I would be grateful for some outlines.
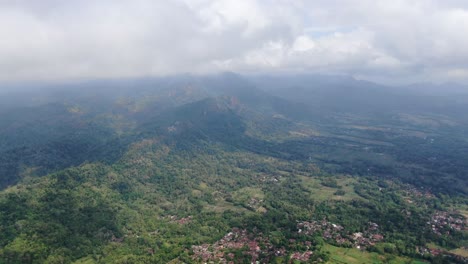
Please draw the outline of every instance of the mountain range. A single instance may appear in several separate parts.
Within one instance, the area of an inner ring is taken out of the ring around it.
[[[204,76],[182,75],[168,77],[87,81],[71,83],[3,85],[0,103],[0,263],[231,263],[321,263],[465,263],[466,258],[468,199],[467,173],[468,169],[468,88],[453,84],[420,84],[403,87],[392,87],[341,76],[305,75],[244,75],[224,73]]]

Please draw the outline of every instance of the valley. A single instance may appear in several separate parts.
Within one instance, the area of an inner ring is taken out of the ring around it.
[[[28,100],[2,106],[0,113],[0,263],[256,263],[467,263],[468,164],[467,117],[467,95],[442,98],[435,96],[425,101],[408,91],[397,92],[388,87],[356,80],[325,82],[323,76],[265,77],[255,77],[227,73],[211,76],[179,76],[121,81],[91,81],[29,94]],[[13,96],[0,98],[0,102],[12,100]]]

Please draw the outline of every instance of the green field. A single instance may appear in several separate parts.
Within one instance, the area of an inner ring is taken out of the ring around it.
[[[330,252],[330,259],[327,263],[334,264],[377,264],[381,263],[400,264],[424,264],[429,262],[413,260],[403,257],[399,257],[392,255],[380,255],[376,253],[363,251],[355,248],[343,248],[337,247],[330,245],[325,245],[324,248],[325,250]]]

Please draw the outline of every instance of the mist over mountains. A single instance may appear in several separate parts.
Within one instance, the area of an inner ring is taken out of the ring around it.
[[[329,0],[138,0],[24,1],[0,1],[0,264],[187,264],[191,263],[326,264],[468,264],[468,34],[468,1],[454,0],[337,1]]]
[[[91,81],[49,84],[10,86],[0,98],[0,225],[3,235],[0,239],[0,263],[129,263],[197,263],[229,259],[237,263],[259,259],[264,263],[291,260],[332,263],[350,252],[362,254],[352,261],[358,262],[374,258],[403,261],[450,261],[462,264],[466,259],[460,251],[466,240],[464,213],[466,209],[468,144],[466,140],[468,96],[460,86],[432,86],[421,93],[422,85],[407,87],[390,87],[346,77],[314,75],[244,75],[225,73],[213,75],[181,75],[166,77]],[[438,244],[442,253],[420,254],[421,249],[431,253],[428,243]],[[318,220],[322,221],[319,229],[301,234],[298,229],[315,227]],[[451,231],[436,221],[448,219]],[[442,97],[434,87],[447,87]],[[352,238],[360,231],[362,239]]]
[[[425,126],[426,132],[450,130],[461,135],[465,130],[468,120],[466,116],[468,97],[459,86],[427,85],[428,89],[421,93],[421,84],[406,88],[388,87],[347,77],[311,75],[273,76],[241,76],[231,72],[217,75],[199,76],[186,75],[158,78],[90,81],[65,85],[58,84],[46,88],[18,89],[2,97],[2,139],[0,143],[4,158],[9,155],[18,155],[20,160],[8,167],[9,172],[17,171],[27,157],[39,159],[37,164],[27,164],[31,166],[54,160],[52,167],[63,168],[70,165],[77,165],[85,161],[100,160],[99,153],[104,146],[117,138],[121,141],[147,132],[147,127],[162,130],[172,126],[174,130],[188,130],[192,133],[196,129],[212,131],[232,121],[239,130],[229,131],[231,135],[226,138],[246,137],[251,133],[261,133],[272,136],[286,133],[301,126],[323,133],[336,133],[337,127],[373,124],[379,126],[409,130]],[[433,87],[453,87],[453,93],[447,90],[444,97],[433,91]],[[58,144],[58,139],[67,153],[59,153],[56,146],[48,150],[51,144]],[[60,165],[61,158],[74,162]],[[49,172],[46,166],[39,166],[39,171]],[[388,135],[366,135],[373,139]]]

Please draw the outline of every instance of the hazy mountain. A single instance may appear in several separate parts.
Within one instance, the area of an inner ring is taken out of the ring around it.
[[[344,77],[308,75],[280,76],[243,76],[232,73],[218,75],[93,81],[53,86],[4,96],[0,120],[0,229],[4,235],[0,239],[0,263],[196,263],[229,259],[242,263],[256,258],[265,263],[282,262],[307,256],[307,261],[325,261],[345,250],[362,254],[362,258],[405,261],[418,260],[463,262],[463,246],[466,241],[466,205],[468,160],[467,120],[464,114],[468,108],[459,95],[434,96]],[[419,253],[436,244],[443,255]]]

